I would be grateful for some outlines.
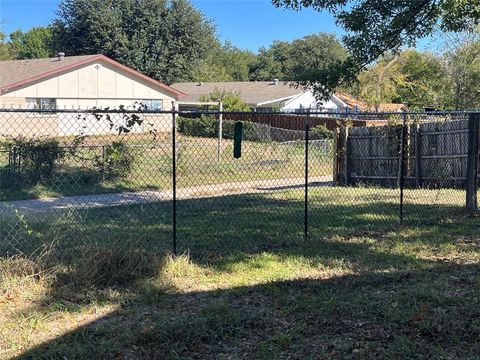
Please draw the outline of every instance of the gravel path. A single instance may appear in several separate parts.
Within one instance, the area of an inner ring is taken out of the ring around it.
[[[0,203],[0,209],[4,209],[8,208],[11,210],[17,209],[22,212],[39,212],[63,209],[90,208],[119,206],[137,204],[153,203],[160,201],[168,201],[172,199],[172,189],[167,190],[159,190],[105,194],[98,194],[61,197],[13,201]],[[250,181],[222,183],[221,184],[203,185],[177,189],[177,199],[181,200],[239,194],[251,194],[269,192],[303,187],[304,182],[304,178],[290,178],[288,179],[258,180]],[[310,186],[323,186],[330,185],[332,181],[332,176],[324,176],[320,177],[311,177],[309,182]]]

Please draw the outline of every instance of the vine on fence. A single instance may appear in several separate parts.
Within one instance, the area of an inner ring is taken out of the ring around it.
[[[134,153],[125,141],[118,140],[103,146],[102,151],[102,155],[95,154],[93,158],[93,165],[95,169],[103,174],[103,180],[112,180],[120,177],[125,179],[132,170],[135,158]],[[86,123],[87,118],[90,114],[95,118],[97,122],[106,122],[110,131],[114,131],[119,135],[130,133],[136,126],[139,127],[143,125],[145,121],[143,117],[138,113],[147,110],[147,106],[140,102],[135,102],[132,110],[128,110],[121,104],[117,110],[112,110],[108,107],[102,109],[94,107],[89,113],[79,114],[77,119]],[[84,133],[82,132],[74,138],[74,143],[78,145],[83,144],[86,137]],[[153,126],[153,124],[149,124],[150,126],[149,132],[154,140],[157,138],[157,131]],[[86,128],[85,124],[82,128]]]

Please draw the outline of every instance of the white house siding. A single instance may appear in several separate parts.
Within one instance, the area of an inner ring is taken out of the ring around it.
[[[289,101],[282,107],[282,111],[289,112],[293,112],[300,109],[320,109],[326,111],[335,111],[340,107],[331,99],[327,101],[319,102],[316,99],[312,91],[307,91]]]
[[[37,137],[57,135],[58,133],[58,118],[54,115],[46,115],[34,113],[4,113],[0,119],[0,138],[5,137]]]
[[[175,99],[167,93],[162,92],[146,81],[136,77],[101,60],[89,65],[79,67],[60,75],[54,76],[4,94],[0,98],[0,106],[26,107],[26,98],[56,98],[57,109],[83,109],[95,107],[100,108],[118,108],[122,105],[128,107],[144,100],[162,100],[164,110],[170,110]],[[58,113],[56,134],[50,135],[73,135],[82,132],[86,134],[100,134],[112,132],[106,122],[102,125],[92,116],[80,119],[73,113],[68,114]],[[160,119],[154,121],[158,131],[171,131],[171,121],[168,117],[159,115]],[[133,131],[147,131],[146,126],[137,127]],[[29,121],[35,121],[38,116],[34,118],[28,116]],[[52,123],[47,131],[52,132]]]

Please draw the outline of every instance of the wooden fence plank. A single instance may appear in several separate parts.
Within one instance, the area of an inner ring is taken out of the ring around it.
[[[405,162],[404,177],[409,180],[404,184],[408,187],[443,187],[464,188],[467,176],[468,130],[468,122],[465,118],[460,120],[440,119],[436,121],[428,121],[408,126],[405,144]],[[341,161],[344,171],[342,179],[349,179],[351,183],[361,180],[375,184],[391,186],[398,182],[401,162],[400,126],[378,126],[376,127],[350,127],[348,142],[349,146],[348,157],[343,152]],[[344,173],[348,163],[348,174]],[[398,180],[392,183],[393,178]]]

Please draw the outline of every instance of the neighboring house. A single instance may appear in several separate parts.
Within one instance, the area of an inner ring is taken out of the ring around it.
[[[255,109],[279,109],[287,101],[304,92],[301,88],[297,88],[278,81],[269,82],[269,81],[258,81],[253,82],[190,82],[173,84],[172,87],[188,95],[180,102],[180,108],[187,109],[191,109],[198,108],[199,104],[203,98],[207,96],[216,90],[225,91],[239,94],[243,101]]]
[[[345,105],[351,109],[355,109],[359,112],[403,112],[408,111],[408,107],[404,104],[398,103],[380,103],[376,108],[372,105],[367,104],[367,103],[356,98],[348,94],[342,93],[337,93],[336,95]]]
[[[365,103],[347,94],[335,94],[327,101],[318,101],[311,90],[300,87],[291,82],[283,82],[275,80],[273,81],[231,82],[197,82],[177,83],[172,85],[172,87],[188,95],[184,98],[180,104],[180,108],[187,109],[194,109],[199,107],[202,98],[208,95],[217,89],[239,94],[243,101],[247,103],[251,108],[260,111],[276,110],[286,112],[303,112],[308,109],[329,112],[343,112],[350,111],[355,112],[376,111]],[[377,111],[389,111],[398,112],[407,110],[405,105],[401,104],[382,104]]]
[[[118,108],[123,105],[126,109],[137,103],[142,103],[152,110],[170,110],[173,102],[177,102],[181,97],[186,96],[182,92],[165,85],[141,73],[119,63],[103,55],[65,56],[60,52],[58,58],[24,60],[0,61],[0,107],[7,107],[50,110],[55,109]],[[10,119],[2,118],[0,124],[0,136],[17,135],[28,132],[37,135],[68,135],[80,133],[95,134],[112,132],[107,124],[101,124],[93,117],[81,120],[69,113],[61,113],[39,114],[34,112],[15,116],[16,123],[12,125]],[[161,128],[171,126],[171,122],[166,119],[155,125]],[[145,131],[145,129],[138,127],[134,131]],[[154,121],[151,115],[149,124]]]
[[[330,99],[327,101],[318,101],[315,97],[314,93],[310,90],[306,90],[289,100],[284,103],[280,110],[286,112],[304,112],[305,110],[309,110],[329,112],[344,112],[348,107],[346,103],[345,103],[335,95],[331,95]]]

